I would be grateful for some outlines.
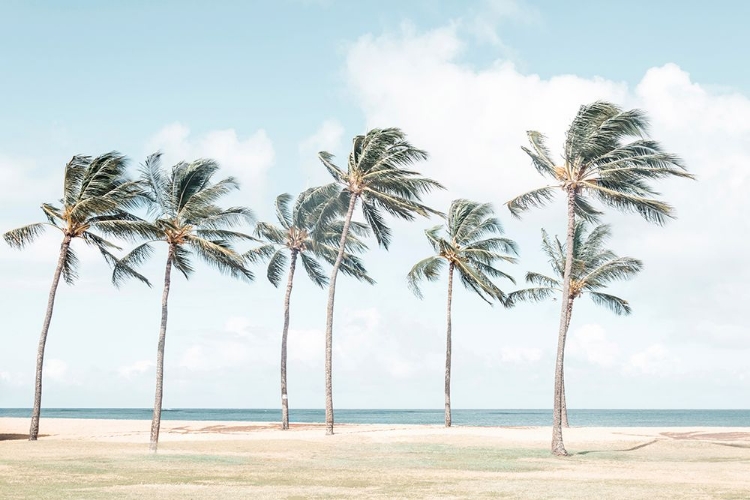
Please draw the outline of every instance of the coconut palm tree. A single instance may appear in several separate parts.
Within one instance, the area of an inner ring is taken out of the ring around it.
[[[647,118],[641,110],[624,111],[615,104],[598,101],[588,105],[581,106],[566,134],[561,163],[554,160],[542,134],[535,131],[528,132],[530,148],[522,148],[529,156],[538,172],[551,180],[549,184],[523,194],[506,203],[513,215],[518,216],[527,209],[546,205],[560,189],[565,194],[567,210],[566,258],[562,281],[563,297],[569,296],[570,291],[576,217],[595,222],[602,213],[593,204],[594,200],[619,211],[639,213],[646,220],[660,225],[673,216],[673,207],[658,198],[658,193],[651,188],[649,181],[673,176],[692,178],[679,158],[664,151],[659,143],[647,138]],[[562,377],[566,323],[566,305],[564,300],[561,309],[555,375],[552,451],[555,455],[567,455],[563,442],[561,421]]]
[[[327,152],[319,152],[319,158],[334,180],[332,184],[318,188],[328,193],[329,202],[319,209],[318,218],[323,222],[338,216],[346,206],[343,228],[338,246],[338,253],[331,272],[327,310],[326,331],[326,434],[332,436],[334,423],[332,392],[332,333],[336,278],[344,256],[346,239],[349,233],[353,215],[358,202],[360,202],[363,217],[374,234],[379,245],[387,249],[390,243],[392,234],[384,219],[384,212],[401,219],[412,220],[418,215],[427,217],[431,214],[440,214],[421,203],[422,196],[435,188],[442,189],[442,185],[405,167],[427,158],[427,153],[411,145],[399,128],[371,129],[366,134],[355,136],[345,171],[334,164],[334,156]]]
[[[71,245],[74,239],[80,239],[86,244],[97,248],[109,264],[114,264],[117,258],[110,252],[119,247],[103,238],[101,234],[127,239],[142,232],[143,227],[128,211],[138,206],[142,200],[138,183],[128,180],[125,175],[127,159],[115,151],[94,158],[80,155],[74,156],[65,166],[63,186],[63,197],[59,202],[61,206],[45,203],[40,206],[48,222],[35,223],[6,232],[3,237],[11,247],[22,249],[50,227],[60,231],[63,236],[56,268],[53,277],[37,352],[34,404],[32,412],[29,440],[34,441],[38,438],[42,390],[42,381],[45,347],[53,311],[57,289],[61,276],[71,286],[78,276],[79,261]]]
[[[171,283],[171,273],[173,266],[187,278],[194,272],[190,254],[195,255],[210,266],[231,277],[249,281],[253,280],[253,275],[245,266],[245,259],[231,247],[234,242],[255,239],[251,236],[232,229],[240,224],[254,221],[254,216],[249,209],[242,207],[222,208],[215,204],[221,197],[238,188],[238,182],[230,177],[212,184],[211,179],[220,167],[215,161],[208,159],[177,163],[168,173],[161,169],[161,157],[158,153],[148,157],[141,170],[141,176],[153,219],[148,226],[148,240],[135,248],[115,265],[112,280],[117,286],[131,277],[150,285],[148,280],[135,269],[153,254],[153,243],[162,242],[167,243],[167,254],[161,308],[161,321],[157,353],[155,399],[150,438],[150,450],[156,452],[158,444],[162,404],[165,337],[167,328],[168,300]]]
[[[613,281],[631,279],[643,268],[642,261],[629,257],[619,257],[611,251],[603,247],[611,235],[610,225],[601,225],[594,227],[587,235],[588,225],[585,221],[577,221],[575,228],[573,242],[573,259],[569,296],[563,301],[566,305],[566,315],[565,336],[568,331],[575,299],[587,294],[595,304],[606,307],[618,315],[629,315],[632,311],[627,301],[622,298],[601,292]],[[552,242],[546,231],[542,230],[542,250],[548,257],[554,276],[531,272],[526,273],[526,282],[535,286],[510,293],[507,302],[510,307],[525,301],[536,302],[561,295],[566,256],[566,245],[557,238]],[[563,369],[561,413],[563,427],[568,427],[567,412]]]
[[[326,228],[316,229],[318,221],[314,214],[325,200],[320,198],[320,190],[313,188],[300,194],[291,208],[292,196],[286,193],[277,196],[275,204],[276,214],[279,225],[263,222],[256,224],[255,235],[265,244],[250,251],[245,255],[252,261],[268,258],[267,279],[278,288],[288,263],[287,282],[284,304],[284,316],[281,345],[281,381],[282,429],[289,429],[287,382],[287,342],[290,319],[290,302],[297,259],[299,257],[308,276],[314,284],[322,288],[328,284],[328,280],[319,261],[321,259],[331,264],[335,262],[338,251],[336,246],[339,241],[343,227],[343,220],[337,219],[329,222]],[[366,250],[366,245],[356,236],[365,236],[369,233],[368,226],[352,221],[346,243],[346,250],[341,265],[342,272],[361,280],[373,284],[360,260],[349,252],[360,252]]]
[[[509,239],[497,236],[503,233],[501,223],[494,215],[492,206],[487,203],[479,203],[463,199],[459,199],[452,202],[449,208],[447,226],[439,225],[425,231],[426,237],[436,254],[420,261],[412,267],[407,276],[408,287],[419,297],[423,297],[418,283],[423,280],[436,281],[447,262],[448,269],[447,330],[445,376],[445,427],[451,427],[450,387],[451,383],[452,323],[451,307],[452,303],[453,275],[456,270],[463,285],[491,305],[495,299],[504,303],[507,297],[505,293],[493,283],[493,278],[504,278],[516,283],[513,278],[495,267],[495,263],[503,261],[513,263],[517,260],[510,254],[517,255],[516,243]]]

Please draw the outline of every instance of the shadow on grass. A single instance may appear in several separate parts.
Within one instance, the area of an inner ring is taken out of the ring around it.
[[[585,455],[593,453],[600,453],[623,452],[628,452],[637,450],[653,444],[661,440],[659,439],[654,439],[654,440],[644,443],[635,446],[627,449],[613,450],[593,450],[577,452],[571,455]]]

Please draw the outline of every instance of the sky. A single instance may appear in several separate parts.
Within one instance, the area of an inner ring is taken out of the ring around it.
[[[273,221],[273,198],[330,181],[316,154],[330,150],[343,164],[353,137],[373,127],[399,126],[430,158],[414,167],[448,187],[425,201],[443,212],[458,197],[493,203],[508,236],[520,244],[520,263],[503,268],[521,283],[526,270],[548,271],[540,246],[540,229],[563,235],[566,217],[561,202],[512,220],[503,203],[543,182],[522,151],[528,129],[544,132],[557,156],[567,127],[579,106],[601,98],[648,112],[652,136],[683,159],[698,181],[666,180],[657,188],[676,209],[677,218],[660,228],[633,216],[608,212],[604,221],[613,225],[612,251],[644,261],[644,271],[633,281],[614,284],[609,291],[630,301],[634,314],[620,318],[582,298],[575,303],[566,356],[566,386],[570,408],[749,408],[750,400],[747,246],[750,176],[750,67],[745,63],[750,34],[744,27],[750,8],[746,2],[634,1],[625,3],[483,0],[473,2],[296,0],[272,2],[23,2],[10,0],[0,4],[0,232],[43,219],[39,204],[60,199],[63,168],[70,156],[117,150],[129,156],[132,174],[148,154],[161,149],[167,165],[206,156],[218,160],[223,176],[236,175],[243,187],[226,201],[251,207],[260,220]],[[425,285],[423,301],[409,292],[404,277],[413,264],[431,253],[423,231],[440,221],[421,219],[409,223],[393,221],[394,241],[388,253],[371,241],[364,259],[376,286],[339,278],[334,329],[334,405],[339,408],[442,408],[447,279]],[[284,291],[269,284],[260,265],[253,284],[240,284],[200,264],[191,280],[173,279],[166,347],[164,407],[275,408],[279,406],[279,357]],[[43,407],[151,407],[153,399],[164,248],[143,268],[155,287],[133,282],[118,290],[110,284],[111,272],[96,252],[79,245],[80,279],[74,286],[60,285],[46,349]],[[459,286],[453,298],[453,408],[551,408],[559,302],[492,308]],[[31,407],[37,343],[60,240],[51,232],[21,252],[0,244],[0,407]],[[324,336],[326,294],[298,273],[292,298],[289,362],[290,409],[324,407]]]

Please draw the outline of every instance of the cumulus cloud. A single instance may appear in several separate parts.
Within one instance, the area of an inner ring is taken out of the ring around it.
[[[632,375],[654,375],[661,376],[672,375],[678,372],[680,368],[680,360],[671,354],[667,347],[661,344],[653,344],[644,350],[632,355],[628,361],[624,368],[625,373]]]
[[[656,186],[676,208],[679,219],[663,228],[649,225],[634,215],[607,217],[614,223],[615,235],[611,245],[618,253],[642,258],[647,268],[635,282],[627,284],[628,298],[634,306],[634,323],[614,322],[610,334],[639,346],[657,340],[661,345],[684,343],[686,331],[691,339],[702,336],[736,343],[744,328],[742,294],[726,292],[743,288],[750,277],[743,251],[750,228],[748,190],[750,186],[750,171],[745,167],[750,159],[750,98],[735,91],[714,88],[694,81],[686,71],[673,64],[647,69],[637,86],[600,77],[586,78],[573,75],[559,75],[547,78],[521,72],[507,59],[482,67],[465,64],[462,57],[471,46],[459,23],[422,32],[409,25],[377,36],[365,35],[352,44],[347,52],[346,71],[349,87],[359,101],[368,126],[399,126],[407,132],[412,143],[430,152],[430,160],[418,169],[446,184],[449,192],[431,198],[431,203],[445,205],[449,199],[461,196],[494,203],[498,208],[508,199],[544,183],[519,147],[527,142],[525,130],[537,130],[546,134],[554,155],[559,156],[566,129],[580,105],[604,98],[628,108],[638,107],[646,110],[651,120],[651,134],[669,150],[680,154],[699,181],[665,181]],[[537,251],[540,225],[559,235],[564,229],[563,206],[557,205],[527,215],[521,223],[508,222],[508,231],[521,245],[524,266],[544,265]],[[571,352],[601,367],[615,366],[619,348],[599,327],[590,325],[573,332]],[[634,360],[640,370],[660,351],[656,347]],[[721,326],[696,327],[710,317],[722,317]],[[501,209],[500,216],[508,221],[507,212]]]
[[[320,163],[317,157],[318,152],[325,151],[335,154],[340,154],[343,145],[342,141],[344,130],[343,126],[335,119],[328,119],[323,121],[317,130],[312,134],[301,141],[298,147],[302,168],[307,178],[307,184],[314,185],[330,182],[330,177]]]
[[[605,330],[601,325],[595,324],[587,324],[573,330],[570,336],[567,347],[567,351],[573,356],[585,358],[590,363],[605,367],[613,366],[616,362],[619,351],[618,345],[607,338]]]
[[[275,155],[272,142],[263,128],[244,138],[240,138],[234,129],[228,129],[211,131],[196,137],[186,125],[176,122],[163,127],[148,141],[147,154],[159,150],[164,154],[163,161],[165,165],[172,165],[180,161],[189,161],[199,158],[212,158],[220,163],[223,175],[232,175],[240,181],[243,189],[258,190],[262,188],[267,172],[274,162]]]
[[[58,359],[51,358],[46,360],[44,366],[44,373],[45,377],[51,380],[60,381],[66,381],[68,373],[68,365],[65,361]]]
[[[118,368],[118,374],[122,377],[127,379],[143,374],[152,370],[155,366],[154,362],[149,360],[140,360],[128,365],[122,366]]]
[[[501,349],[500,356],[501,361],[507,363],[531,363],[539,361],[541,359],[542,351],[536,348],[516,347],[505,347]]]

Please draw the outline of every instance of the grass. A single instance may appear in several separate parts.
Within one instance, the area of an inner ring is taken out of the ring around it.
[[[499,443],[470,443],[453,436],[415,438],[395,442],[355,441],[347,436],[322,437],[318,440],[261,438],[252,440],[186,441],[161,443],[158,455],[149,455],[144,444],[65,440],[5,441],[0,443],[0,499],[40,498],[48,499],[222,498],[542,498],[611,499],[644,498],[750,498],[750,450],[699,442],[662,440],[634,450],[584,448],[565,460],[551,457],[545,449],[521,446],[505,448]]]

